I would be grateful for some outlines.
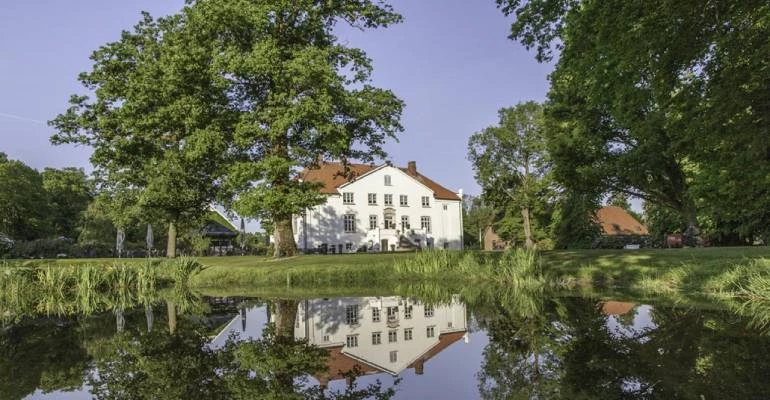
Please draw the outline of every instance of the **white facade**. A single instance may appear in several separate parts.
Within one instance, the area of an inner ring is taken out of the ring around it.
[[[430,187],[401,169],[388,165],[382,165],[353,180],[336,188],[337,193],[327,195],[326,203],[307,210],[304,215],[294,216],[295,241],[300,249],[320,251],[330,253],[352,253],[360,250],[373,251],[389,251],[416,248],[435,248],[462,249],[462,224],[461,193],[454,199],[440,199]]]
[[[295,339],[307,339],[309,343],[321,347],[342,347],[341,353],[353,359],[393,375],[397,375],[411,364],[421,359],[433,348],[439,344],[441,336],[450,333],[466,333],[464,337],[467,342],[467,319],[465,305],[456,298],[449,304],[431,306],[413,299],[396,296],[387,297],[356,297],[308,300],[300,303],[295,328]]]

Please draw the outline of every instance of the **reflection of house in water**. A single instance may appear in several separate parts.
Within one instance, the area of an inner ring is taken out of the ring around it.
[[[307,339],[309,343],[329,350],[328,371],[315,376],[323,386],[331,381],[343,378],[343,374],[358,368],[362,374],[386,373],[396,375],[411,367],[419,376],[423,373],[426,362],[457,341],[467,338],[466,306],[456,298],[447,304],[430,306],[410,298],[392,296],[388,297],[351,297],[328,299],[312,299],[300,301],[288,301],[284,304],[297,304],[294,331],[295,339]],[[295,318],[290,310],[285,316],[280,307],[262,307],[243,308],[212,340],[212,347],[221,348],[231,335],[237,335],[240,339],[252,340],[261,338],[263,328],[268,321],[278,324],[283,317]]]
[[[300,303],[294,332],[297,339],[306,338],[310,343],[329,350],[328,370],[325,376],[317,376],[321,384],[342,378],[342,373],[352,370],[356,365],[364,375],[383,372],[395,375],[408,368],[413,368],[416,374],[422,374],[427,361],[458,340],[467,338],[466,306],[454,298],[449,304],[431,306],[412,299],[393,296],[389,297],[367,297],[306,300]]]
[[[615,301],[603,301],[598,303],[597,302],[597,307],[603,314],[608,316],[615,315],[625,315],[634,310],[638,306],[634,303]]]

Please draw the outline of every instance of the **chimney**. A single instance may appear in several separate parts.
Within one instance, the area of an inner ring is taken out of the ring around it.
[[[418,175],[417,174],[417,170],[416,163],[415,161],[409,161],[408,163],[407,170],[408,174],[414,176]]]
[[[423,375],[424,373],[424,359],[418,359],[414,364],[414,368],[416,376],[417,375]]]

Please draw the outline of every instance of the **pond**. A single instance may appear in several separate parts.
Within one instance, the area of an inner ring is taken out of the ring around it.
[[[351,293],[307,290],[263,297],[211,295],[188,295],[186,302],[170,297],[124,308],[108,307],[86,315],[32,307],[23,315],[5,312],[0,330],[0,399],[205,399],[304,398],[485,399],[535,398],[592,399],[757,399],[770,397],[770,337],[760,319],[715,303],[642,300],[621,296],[496,292],[485,291],[477,296],[442,294],[418,296],[395,293]]]

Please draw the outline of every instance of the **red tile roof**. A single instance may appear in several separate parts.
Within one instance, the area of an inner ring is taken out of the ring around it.
[[[601,208],[596,212],[597,220],[601,226],[604,234],[609,236],[620,235],[649,235],[647,227],[642,224],[621,207],[615,206],[606,206]]]
[[[300,176],[304,181],[313,182],[319,182],[323,184],[320,191],[325,194],[337,194],[337,188],[342,185],[351,181],[377,168],[377,166],[365,164],[347,164],[347,172],[342,163],[336,162],[324,162],[315,169],[306,169],[301,172]],[[455,193],[423,175],[418,172],[415,174],[410,174],[406,168],[398,168],[432,190],[436,199],[449,200],[461,200]]]
[[[624,315],[630,312],[636,307],[635,303],[622,302],[616,301],[604,301],[597,304],[597,308],[605,315]]]
[[[326,362],[327,370],[323,372],[313,375],[322,385],[326,385],[328,382],[345,378],[344,374],[352,370],[357,367],[362,375],[366,375],[387,372],[368,364],[359,361],[347,355],[342,352],[343,345],[327,348],[329,355]],[[466,332],[464,331],[458,331],[458,332],[442,334],[439,335],[439,342],[417,360],[406,367],[414,369],[422,368],[422,364],[432,358],[452,344],[463,338]]]

